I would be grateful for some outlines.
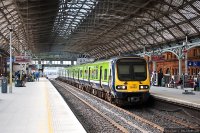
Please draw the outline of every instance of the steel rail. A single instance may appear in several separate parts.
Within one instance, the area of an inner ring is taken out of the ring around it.
[[[75,89],[88,94],[89,95],[95,98],[96,98],[102,102],[104,102],[110,106],[112,106],[112,107],[117,109],[120,110],[120,111],[125,113],[131,116],[132,117],[134,117],[132,118],[148,125],[161,131],[162,132],[164,132],[164,128],[150,121],[135,114],[133,114],[133,113],[123,109],[115,105],[111,104],[111,103],[100,98],[96,96],[84,91],[73,86],[68,84],[61,82],[63,81],[58,81],[57,80],[57,84],[59,82],[63,84],[64,86],[69,88],[69,86]],[[124,120],[127,124],[135,128],[136,128],[142,132],[149,132],[137,126],[130,121],[126,120]]]
[[[71,91],[70,90],[66,90],[69,92],[77,98],[86,105],[88,106],[97,113],[104,118],[114,126],[124,133],[128,133],[128,130],[124,128],[124,127],[117,123],[113,120],[101,112],[96,108],[91,105],[87,102],[79,97]],[[64,88],[67,88],[65,87],[70,88],[67,86],[63,83],[59,83],[59,81],[56,81],[57,84]]]

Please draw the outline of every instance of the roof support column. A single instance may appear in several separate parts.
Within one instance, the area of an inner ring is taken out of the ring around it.
[[[157,68],[157,64],[156,61],[152,61],[153,65],[153,72],[155,72]]]
[[[188,75],[188,55],[186,50],[185,55],[185,75]]]
[[[185,75],[188,75],[188,60],[187,47],[187,39],[188,41],[187,34],[186,36],[186,41],[184,43],[183,41],[184,50],[183,50],[185,57]]]
[[[179,80],[181,78],[182,72],[182,56],[181,58],[182,53],[182,49],[180,47],[179,49],[179,59],[178,57],[179,63]]]

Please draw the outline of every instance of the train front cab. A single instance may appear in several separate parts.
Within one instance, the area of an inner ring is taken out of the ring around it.
[[[115,99],[116,99],[118,103],[125,103],[130,104],[139,103],[143,103],[147,101],[149,97],[150,79],[149,80],[148,66],[146,62],[147,61],[142,58],[137,57],[134,57],[130,58],[121,58],[117,60],[116,60],[114,73],[115,75],[114,83],[114,87]]]

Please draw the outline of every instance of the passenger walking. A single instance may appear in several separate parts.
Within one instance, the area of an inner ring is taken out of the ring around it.
[[[181,77],[178,83],[180,84],[178,85],[181,85],[183,84],[183,81]]]
[[[38,72],[35,73],[36,81],[40,82],[39,81],[39,79],[40,73]]]
[[[194,82],[194,91],[197,91],[200,85],[199,86],[200,80],[200,78],[198,76],[197,78]]]
[[[22,75],[22,87],[27,87],[25,86],[26,80],[26,74],[24,72]]]
[[[160,72],[158,74],[158,86],[162,86],[162,83],[163,73],[161,69]]]
[[[176,87],[177,89],[179,85],[182,90],[183,86],[183,81],[181,77],[180,80],[176,83]]]

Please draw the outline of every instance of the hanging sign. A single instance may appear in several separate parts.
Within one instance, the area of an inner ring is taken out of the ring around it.
[[[6,60],[8,62],[10,62],[10,57],[7,57]],[[11,60],[13,62],[15,62],[15,58],[13,56]]]
[[[31,56],[15,56],[15,63],[30,63],[31,61]]]
[[[191,67],[200,67],[200,61],[188,61],[188,66]]]

